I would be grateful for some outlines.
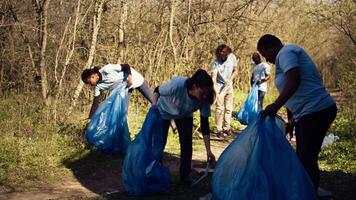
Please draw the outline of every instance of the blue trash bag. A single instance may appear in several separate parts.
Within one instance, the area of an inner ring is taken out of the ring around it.
[[[248,126],[224,151],[218,160],[212,180],[212,191],[214,200],[274,200],[302,200],[317,199],[314,187],[305,170],[286,138],[284,134],[284,122],[280,118],[264,117],[260,114],[257,119]]]
[[[85,136],[88,142],[93,146],[106,153],[112,154],[121,153],[125,153],[130,142],[130,139],[127,121],[128,88],[126,88],[126,84],[120,84],[111,92],[110,96],[105,99],[99,106],[95,113],[94,113],[88,126],[85,133]]]
[[[242,124],[247,125],[251,122],[257,117],[260,110],[259,111],[258,100],[258,85],[255,83],[254,83],[251,90],[248,95],[247,99],[246,100],[239,111],[236,116],[237,120]]]
[[[147,114],[141,130],[134,140],[130,144],[124,159],[123,170],[122,177],[123,175],[123,186],[126,191],[133,195],[146,195],[166,191],[170,185],[170,174],[169,169],[161,164],[160,160],[163,154],[163,138],[162,123],[158,107],[152,106]]]

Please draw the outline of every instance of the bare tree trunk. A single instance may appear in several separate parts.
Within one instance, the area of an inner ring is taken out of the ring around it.
[[[169,27],[169,34],[170,42],[172,47],[174,59],[174,65],[176,68],[177,62],[177,56],[176,49],[173,39],[173,27],[175,11],[175,0],[172,0],[171,3],[171,11]]]
[[[100,0],[96,7],[97,9],[97,15],[93,17],[93,32],[90,50],[88,59],[83,69],[87,69],[88,68],[92,65],[96,48],[97,38],[99,32],[102,15],[103,9],[104,0]],[[67,115],[69,115],[76,104],[83,87],[84,83],[80,80],[78,84],[74,93],[73,100],[68,112],[67,111]]]
[[[121,0],[121,10],[119,26],[119,40],[118,49],[119,53],[117,61],[117,63],[121,64],[120,63],[124,62],[125,48],[126,48],[124,35],[125,31],[127,17],[127,13],[128,7],[127,9],[127,4],[126,0]]]
[[[33,4],[34,4],[36,9],[38,20],[39,32],[39,36],[40,50],[40,58],[39,63],[41,82],[42,97],[44,100],[47,107],[49,105],[48,90],[48,81],[46,65],[46,57],[45,59],[46,54],[47,40],[48,35],[47,28],[47,13],[50,0],[43,0],[40,4],[39,0],[33,0]]]
[[[185,55],[185,60],[187,64],[189,62],[189,58],[188,53],[189,55],[188,51],[189,53],[188,45],[189,29],[190,25],[191,5],[191,0],[188,0],[188,7],[187,20],[186,33],[184,38],[182,50],[181,54],[181,58]]]
[[[43,23],[41,28],[42,32],[41,48],[40,59],[40,68],[41,80],[42,92],[42,96],[45,101],[45,103],[48,107],[49,103],[48,94],[48,80],[46,66],[46,57],[45,59],[46,54],[47,40],[48,35],[47,28],[47,15],[48,7],[50,0],[44,0],[43,5],[43,9],[42,7],[43,13]]]

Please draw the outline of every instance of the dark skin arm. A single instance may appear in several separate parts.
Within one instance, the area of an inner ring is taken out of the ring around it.
[[[252,86],[254,83],[253,78],[254,80],[254,74],[252,73],[250,80],[250,85]]]
[[[120,64],[122,67],[122,71],[127,74],[127,79],[126,81],[128,86],[131,86],[133,82],[131,72],[131,68],[129,64]]]
[[[89,123],[92,116],[95,112],[98,107],[98,106],[100,102],[100,96],[95,96],[93,100],[93,101],[89,115],[88,119],[88,123]]]
[[[264,82],[266,82],[270,79],[270,75],[269,74],[265,74],[265,78],[262,79],[257,81],[258,84],[260,84]]]
[[[287,111],[288,123],[287,121],[286,128],[286,134],[290,135],[289,136],[289,140],[291,140],[293,136],[293,132],[295,124],[292,112],[288,109],[286,109]]]
[[[272,116],[276,115],[277,111],[282,107],[295,92],[298,88],[300,84],[300,69],[299,67],[295,67],[286,72],[286,84],[282,91],[278,97],[275,101],[275,102],[267,106],[263,112],[264,115],[268,115]]]

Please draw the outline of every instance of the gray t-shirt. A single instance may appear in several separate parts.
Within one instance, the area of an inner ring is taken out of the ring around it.
[[[194,99],[188,95],[188,89],[186,83],[187,77],[174,77],[169,81],[159,86],[159,91],[160,95],[157,104],[159,110],[162,118],[167,120],[174,119],[179,119],[187,117],[192,117],[194,112],[199,109],[200,111],[200,115],[204,117],[209,117],[211,114],[211,105],[207,102]]]

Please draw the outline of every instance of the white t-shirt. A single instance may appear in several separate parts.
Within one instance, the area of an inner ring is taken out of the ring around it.
[[[126,81],[128,75],[123,71],[122,70],[122,66],[119,64],[107,64],[99,70],[102,76],[102,80],[98,82],[99,83],[95,86],[94,95],[94,96],[98,96],[100,95],[102,90],[107,90],[112,91],[117,85]],[[144,80],[143,76],[131,67],[131,72],[133,83],[130,87],[131,88],[136,88],[142,85],[144,81]]]
[[[270,65],[269,65],[266,63],[261,63],[257,65],[253,63],[253,81],[256,82],[266,77],[266,75],[269,75],[270,73]],[[258,89],[260,91],[267,92],[267,81],[257,85],[259,86]]]

